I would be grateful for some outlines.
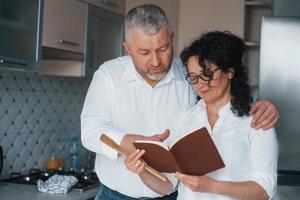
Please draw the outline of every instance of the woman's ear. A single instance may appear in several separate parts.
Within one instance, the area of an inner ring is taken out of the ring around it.
[[[233,79],[234,75],[234,69],[233,68],[229,68],[227,72],[226,72],[228,79]]]

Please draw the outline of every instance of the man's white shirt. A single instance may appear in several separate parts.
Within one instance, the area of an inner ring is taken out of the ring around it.
[[[158,83],[155,87],[151,87],[136,71],[131,58],[128,56],[124,56],[104,63],[95,73],[87,93],[81,117],[81,138],[83,146],[96,153],[95,170],[101,182],[109,188],[131,197],[156,197],[161,196],[145,186],[137,175],[127,170],[124,164],[124,157],[118,156],[118,153],[99,141],[99,138],[102,133],[106,134],[119,144],[126,134],[140,134],[146,136],[161,133],[172,126],[178,110],[186,107],[195,104],[197,97],[184,77],[184,69],[179,60],[174,59],[171,67],[165,78]],[[172,182],[176,184],[176,179],[171,178]]]

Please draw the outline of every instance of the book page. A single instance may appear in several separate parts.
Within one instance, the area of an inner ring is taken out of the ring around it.
[[[157,141],[145,140],[136,140],[135,143],[146,143],[155,144],[160,146],[164,148],[169,151],[170,149],[168,145],[162,142]]]

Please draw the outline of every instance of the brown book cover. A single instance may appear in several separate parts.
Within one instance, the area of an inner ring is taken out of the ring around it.
[[[162,172],[173,173],[177,171],[187,174],[194,175],[203,175],[221,168],[225,166],[223,161],[213,141],[206,128],[201,128],[191,133],[186,135],[175,142],[170,148],[163,143],[151,141],[141,140],[134,142],[134,146],[138,149],[144,149],[146,152],[143,157],[147,164],[158,171]]]

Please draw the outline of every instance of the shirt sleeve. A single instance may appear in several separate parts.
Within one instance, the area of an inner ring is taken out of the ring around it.
[[[251,180],[259,184],[268,194],[270,199],[274,197],[276,189],[277,181],[277,172],[278,150],[278,144],[276,134],[274,128],[266,131],[258,130],[253,129],[251,133],[251,148],[250,152],[251,160]]]
[[[81,137],[82,145],[89,150],[97,153],[102,154],[113,160],[116,160],[118,156],[118,152],[117,152],[106,145],[99,140],[102,133],[104,133],[111,138],[117,143],[119,144],[125,135],[123,131],[113,127],[112,118],[112,111],[110,101],[109,101],[111,94],[110,94],[113,90],[112,85],[114,85],[110,83],[110,76],[101,66],[95,73],[88,89],[83,108],[81,115]]]

